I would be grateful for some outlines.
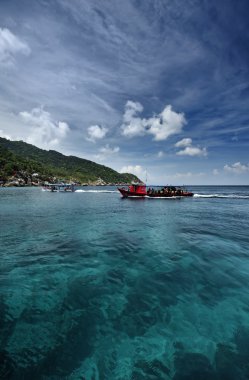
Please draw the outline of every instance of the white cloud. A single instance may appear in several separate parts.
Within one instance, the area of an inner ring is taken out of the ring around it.
[[[192,147],[194,146],[187,146],[185,149],[181,150],[176,153],[178,155],[198,156],[207,156],[207,152],[206,148]]]
[[[139,136],[143,136],[146,132],[145,127],[145,122],[142,118],[136,117],[136,114],[141,112],[143,111],[143,107],[139,102],[127,101],[126,105],[125,106],[125,112],[123,116],[123,125],[121,126],[123,135],[129,137]]]
[[[249,165],[243,164],[239,163],[241,162],[236,162],[230,166],[226,164],[224,167],[224,170],[230,173],[238,174],[242,174],[249,171]]]
[[[117,154],[120,150],[121,149],[117,146],[112,148],[108,145],[110,144],[106,144],[105,146],[99,149],[100,154],[96,155],[96,159],[102,161],[108,158],[113,155]]]
[[[143,112],[143,107],[140,103],[136,102],[128,101],[125,107],[125,112],[123,116],[123,123],[121,127],[123,135],[128,137],[141,136],[148,134],[152,134],[155,141],[160,141],[165,140],[171,135],[180,133],[183,127],[186,123],[186,121],[183,113],[177,113],[173,111],[171,105],[167,105],[161,113],[152,117],[147,119],[138,117],[137,114]]]
[[[7,134],[2,130],[0,130],[0,137],[5,138],[9,140],[12,140],[11,136]]]
[[[164,152],[163,151],[159,151],[157,155],[158,158],[162,158],[164,156]]]
[[[121,168],[120,173],[129,173],[133,174],[137,176],[141,179],[140,177],[142,177],[146,175],[146,171],[142,168],[143,167],[139,165],[131,166],[133,165],[128,165]]]
[[[93,125],[89,127],[87,129],[89,137],[87,137],[87,140],[92,142],[96,142],[96,140],[103,139],[108,131],[108,129],[104,127],[97,125]]]
[[[201,156],[207,156],[207,152],[206,148],[202,148],[196,147],[192,145],[192,139],[190,138],[183,138],[182,140],[178,141],[175,145],[175,147],[180,148],[185,148],[175,153],[178,155]]]
[[[143,107],[140,102],[135,102],[128,100],[125,107],[124,120],[125,122],[129,122],[137,113],[141,113],[143,111]]]
[[[213,169],[213,175],[216,175],[214,176],[219,175],[219,170],[217,169]]]
[[[29,55],[31,51],[29,46],[24,42],[22,41],[16,36],[8,29],[4,28],[4,29],[0,28],[0,63],[7,65],[12,64],[14,63],[13,56],[17,53],[21,53],[25,55]]]
[[[171,105],[167,105],[162,112],[162,113],[147,120],[148,132],[154,135],[154,140],[157,141],[165,140],[171,135],[180,133],[183,127],[186,123],[186,121],[183,113],[177,113],[173,111]]]
[[[171,177],[178,179],[183,179],[190,178],[201,177],[205,175],[205,173],[201,172],[197,173],[188,172],[184,173],[177,173]]]
[[[113,148],[110,147],[109,144],[106,144],[104,147],[100,148],[100,150],[99,151],[104,154],[107,155],[111,155],[119,152],[120,148],[118,146]]]
[[[66,137],[70,129],[67,123],[62,121],[54,121],[51,116],[49,112],[45,111],[42,107],[32,109],[31,112],[24,111],[19,114],[25,124],[30,127],[30,132],[26,140],[27,142],[46,149],[58,145],[61,140]]]
[[[178,141],[175,145],[175,147],[184,147],[191,146],[192,144],[192,139],[190,138],[183,138],[182,140]]]

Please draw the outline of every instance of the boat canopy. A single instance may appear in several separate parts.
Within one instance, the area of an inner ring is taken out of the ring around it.
[[[61,191],[59,192],[67,191],[74,192],[75,188],[73,187],[76,186],[72,183],[45,183],[43,189],[49,191]]]

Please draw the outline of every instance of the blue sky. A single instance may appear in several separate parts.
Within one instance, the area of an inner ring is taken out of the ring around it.
[[[249,184],[249,157],[248,153],[249,137],[249,30],[248,26],[249,4],[247,0],[183,0],[107,0],[21,0],[0,0],[0,135],[15,140],[23,140],[45,149],[53,149],[68,155],[80,156],[111,167],[118,171],[131,171],[144,180],[146,169],[149,184]]]

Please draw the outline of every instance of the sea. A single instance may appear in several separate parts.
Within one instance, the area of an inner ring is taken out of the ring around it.
[[[23,380],[249,380],[249,186],[189,186],[188,190],[194,192],[194,198],[176,199],[122,199],[115,187],[81,187],[74,193],[58,193],[44,192],[39,188],[0,188],[0,380]]]

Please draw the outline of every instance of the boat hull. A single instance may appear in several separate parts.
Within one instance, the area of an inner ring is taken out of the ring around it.
[[[147,193],[143,193],[130,191],[127,190],[122,188],[118,188],[118,189],[123,197],[125,198],[132,197],[144,197],[148,194]]]
[[[181,197],[181,196],[170,194],[148,194],[147,197],[150,198],[165,198],[176,199],[180,199]]]

